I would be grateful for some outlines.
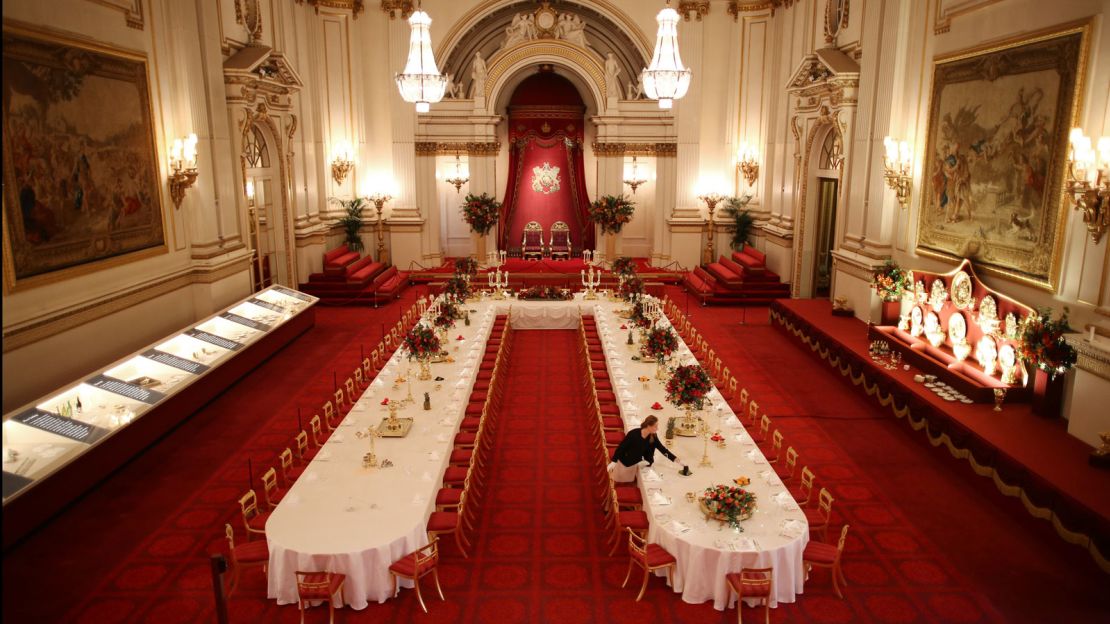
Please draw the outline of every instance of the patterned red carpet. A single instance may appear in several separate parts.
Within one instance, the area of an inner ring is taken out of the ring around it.
[[[850,584],[843,602],[832,594],[826,574],[815,573],[798,603],[772,611],[774,622],[1087,622],[1110,613],[1104,577],[1077,548],[1074,553],[1043,522],[1031,519],[1015,500],[1002,498],[990,483],[931,446],[767,325],[765,310],[747,310],[748,326],[739,326],[741,311],[734,308],[693,308],[691,314],[710,342],[767,411],[836,498],[834,524],[852,523],[844,570]],[[246,457],[253,458],[256,478],[296,430],[296,405],[311,410],[331,389],[331,370],[353,368],[362,340],[369,348],[380,336],[380,323],[397,319],[397,304],[379,310],[334,308],[320,309],[317,326],[4,558],[3,616],[13,622],[212,622],[208,553],[222,547],[222,524],[237,519],[236,497],[247,487]],[[737,614],[680,602],[658,579],[652,582],[643,602],[634,603],[635,591],[621,588],[626,559],[603,554],[600,516],[586,487],[586,438],[567,365],[575,345],[572,332],[519,332],[487,495],[480,512],[477,545],[466,560],[448,544],[440,570],[447,602],[431,597],[428,616],[421,612],[412,591],[361,612],[337,611],[338,622],[733,622]],[[248,572],[232,600],[232,622],[297,622],[298,610],[265,600],[265,581],[256,570]],[[308,622],[326,622],[326,612],[309,612]]]

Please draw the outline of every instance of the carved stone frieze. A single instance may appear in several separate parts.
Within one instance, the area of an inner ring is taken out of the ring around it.
[[[497,156],[500,152],[501,142],[433,142],[415,142],[414,147],[416,155],[453,155],[465,153],[470,156]]]
[[[602,143],[595,142],[591,145],[596,156],[620,156],[624,155],[666,157],[677,157],[677,144],[673,143],[628,143],[610,142]]]
[[[697,21],[702,21],[703,17],[709,14],[710,4],[709,0],[684,0],[679,2],[677,11],[683,15],[684,21],[689,21],[691,14],[695,15]]]
[[[741,13],[756,13],[769,10],[773,13],[776,3],[771,0],[758,0],[754,1],[736,0],[730,0],[729,4],[727,8],[727,13],[733,17],[736,22]]]
[[[353,18],[357,19],[358,15],[365,9],[364,0],[297,0],[298,5],[306,1],[309,5],[314,7],[317,15],[321,7],[334,9],[347,10],[351,10]],[[411,2],[409,4],[411,8]]]
[[[414,2],[411,0],[381,0],[381,10],[389,14],[390,19],[395,19],[399,16],[402,19],[407,19],[414,12]]]

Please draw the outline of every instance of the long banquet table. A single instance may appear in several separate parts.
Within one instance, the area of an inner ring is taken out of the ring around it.
[[[572,302],[547,302],[483,299],[464,306],[471,311],[471,326],[459,322],[450,332],[452,361],[432,365],[432,374],[444,381],[417,381],[399,352],[393,355],[272,514],[266,527],[270,555],[268,595],[280,604],[296,604],[295,571],[331,571],[347,574],[343,600],[354,609],[364,609],[370,601],[383,602],[393,595],[393,583],[387,568],[393,561],[427,543],[425,528],[462,419],[496,315],[508,313],[513,329],[565,329],[577,327],[581,315],[595,315],[626,426],[635,427],[648,412],[661,418],[677,414],[673,407],[651,413],[652,402],[666,403],[661,381],[642,384],[635,379],[653,374],[655,365],[632,361],[617,312],[628,304],[585,300],[578,294]],[[676,466],[662,459],[640,479],[651,527],[649,538],[673,552],[678,560],[675,588],[687,603],[712,601],[718,610],[731,603],[724,576],[743,567],[775,567],[772,603],[791,602],[802,589],[804,577],[801,555],[809,536],[805,518],[718,392],[713,391],[709,422],[714,426],[717,412],[729,441],[726,450],[710,446],[711,468],[699,468],[703,441],[682,437],[666,443],[694,470],[692,477],[679,476]],[[738,475],[748,475],[759,503],[754,517],[743,523],[743,534],[703,519],[695,504],[685,501],[685,494],[730,481]],[[398,410],[398,417],[415,419],[411,432],[405,438],[379,438],[375,443],[379,460],[391,460],[393,468],[363,468],[362,457],[371,448],[368,438],[358,439],[355,434],[379,423],[388,413],[381,400],[399,401],[408,395],[408,383],[415,401]],[[421,408],[425,391],[431,396],[432,412]],[[795,521],[792,536],[783,535],[783,522]],[[683,344],[679,360],[693,359]],[[408,375],[408,382],[396,385],[396,378]]]

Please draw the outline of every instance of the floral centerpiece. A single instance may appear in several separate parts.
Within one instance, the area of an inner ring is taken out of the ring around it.
[[[706,397],[713,387],[708,375],[702,367],[696,364],[678,366],[672,372],[671,376],[666,385],[666,394],[668,401],[680,408],[693,409],[701,409],[704,405]]]
[[[467,275],[472,277],[477,274],[479,265],[476,259],[472,257],[463,257],[455,260],[454,265],[454,272],[456,276],[460,276]]]
[[[908,273],[893,261],[888,259],[883,265],[872,273],[871,285],[882,300],[886,302],[899,302],[906,291],[911,285]]]
[[[664,362],[678,347],[678,338],[670,328],[664,327],[657,327],[649,331],[647,335],[641,350],[644,355],[657,361],[656,379],[665,379],[665,371]]]
[[[431,379],[429,364],[430,359],[441,352],[441,342],[439,338],[431,328],[423,324],[418,324],[403,336],[402,345],[410,360],[414,359],[418,361],[421,369],[419,379],[424,380]]]
[[[467,299],[471,294],[469,282],[460,275],[457,275],[447,280],[444,290],[444,294],[449,294],[458,299]]]
[[[433,320],[434,326],[441,331],[445,331],[454,326],[458,313],[458,309],[456,305],[449,301],[443,301],[440,305],[439,312]]]
[[[636,301],[632,307],[630,319],[635,326],[644,329],[652,326],[652,320],[646,314],[644,305],[642,301]]]
[[[636,273],[636,265],[632,258],[627,256],[622,256],[613,260],[611,264],[611,269],[613,273],[623,276],[634,276]]]
[[[635,204],[627,199],[622,195],[616,196],[608,195],[600,198],[590,204],[589,209],[589,217],[591,221],[599,226],[603,234],[616,234],[620,232],[624,225],[631,221],[634,211]]]
[[[743,531],[740,522],[749,519],[754,513],[756,506],[756,498],[754,494],[742,488],[728,485],[716,485],[707,488],[699,499],[702,511],[708,516],[727,523],[731,527]]]
[[[1047,373],[1053,378],[1074,366],[1077,360],[1077,352],[1062,336],[1072,330],[1067,322],[1067,309],[1058,320],[1051,320],[1051,309],[1045,308],[1026,318],[1022,325],[1021,338],[1020,358]]]
[[[623,300],[628,301],[638,298],[644,293],[644,284],[643,280],[633,275],[622,281],[619,288],[618,294]]]
[[[468,194],[461,209],[463,218],[470,227],[472,231],[482,236],[488,235],[493,226],[498,222],[501,204],[495,198],[485,193],[480,195]]]
[[[573,294],[568,291],[550,286],[534,286],[520,291],[518,298],[524,300],[540,300],[563,301],[573,299]]]

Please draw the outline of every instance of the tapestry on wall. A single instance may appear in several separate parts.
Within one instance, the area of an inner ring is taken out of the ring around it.
[[[1059,268],[1065,212],[1061,188],[1066,162],[1068,134],[1076,115],[1086,57],[1087,25],[938,59],[935,63],[923,179],[923,198],[917,240],[918,253],[952,259],[970,258],[986,270],[1044,288],[1054,288]]]
[[[25,285],[79,270],[92,270],[166,250],[146,61],[143,57],[27,32],[5,23],[3,35],[3,108],[5,275],[7,286]]]

